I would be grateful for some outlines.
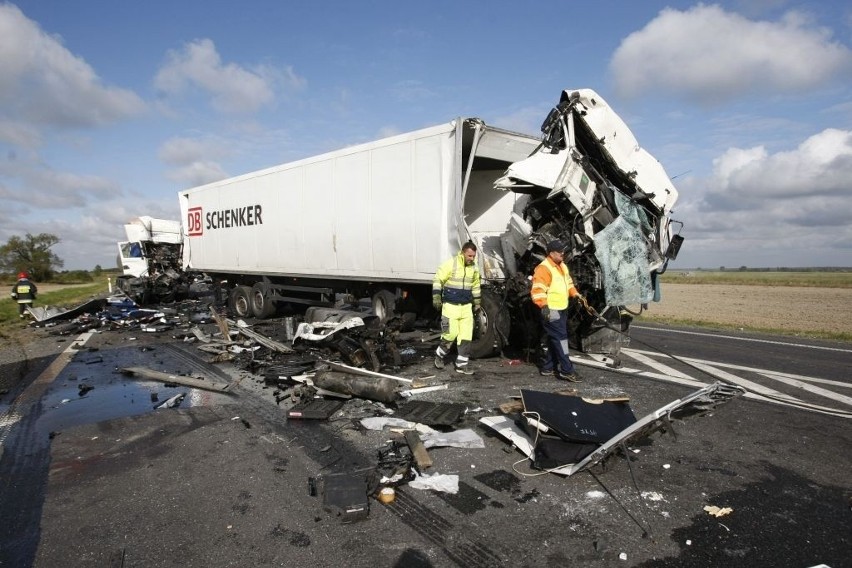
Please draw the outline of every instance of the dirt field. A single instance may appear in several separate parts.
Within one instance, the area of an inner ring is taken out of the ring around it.
[[[775,287],[743,285],[686,284],[663,284],[661,303],[651,303],[648,310],[637,321],[661,318],[749,327],[754,328],[783,330],[788,333],[800,332],[819,332],[852,334],[852,289],[843,288]]]

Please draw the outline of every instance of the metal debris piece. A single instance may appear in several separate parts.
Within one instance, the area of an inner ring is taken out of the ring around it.
[[[329,366],[332,370],[375,378],[385,378],[406,383],[410,383],[414,386],[415,381],[411,379],[381,373],[353,367],[340,363],[328,361],[323,361],[321,362]]]
[[[173,383],[200,389],[218,392],[227,392],[231,384],[214,383],[200,379],[170,374],[152,370],[141,367],[129,367],[118,370],[124,375],[159,381],[166,383]]]
[[[248,325],[243,320],[239,320],[235,323],[240,333],[262,345],[272,350],[284,353],[294,353],[293,349],[286,345],[277,341],[268,338],[250,329]]]
[[[733,512],[733,509],[729,507],[725,507],[721,508],[717,506],[712,506],[708,505],[702,509],[707,512],[711,515],[716,517],[720,517],[725,516]]]
[[[153,407],[158,410],[172,408],[180,406],[186,395],[186,393],[180,393]]]
[[[432,426],[450,426],[459,421],[466,408],[464,404],[423,401],[412,401],[407,403],[398,410],[396,416],[410,421],[425,424]]]
[[[553,473],[569,476],[588,468],[608,458],[618,447],[649,436],[654,433],[668,428],[672,419],[686,417],[696,414],[696,410],[706,412],[715,407],[745,393],[744,389],[737,386],[716,382],[670,403],[647,415],[615,435],[581,460],[548,470]],[[504,416],[481,417],[480,422],[496,431],[511,442],[530,459],[534,459],[534,446],[530,437],[517,426],[514,421]]]

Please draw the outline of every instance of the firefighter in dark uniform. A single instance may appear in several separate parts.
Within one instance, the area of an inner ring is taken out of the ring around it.
[[[12,287],[11,296],[18,303],[19,309],[19,317],[24,319],[26,312],[26,308],[32,306],[37,294],[37,288],[35,284],[30,281],[26,272],[22,272],[18,274],[18,279],[15,285]]]

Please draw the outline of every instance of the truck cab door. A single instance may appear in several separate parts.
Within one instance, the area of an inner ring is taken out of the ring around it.
[[[147,260],[144,256],[143,250],[140,242],[126,241],[126,242],[117,242],[122,270],[124,275],[136,277],[141,277],[147,274],[148,270],[148,264]]]

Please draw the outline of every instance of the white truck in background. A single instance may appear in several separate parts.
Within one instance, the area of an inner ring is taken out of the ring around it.
[[[179,297],[184,287],[185,275],[181,269],[183,240],[183,234],[180,221],[159,219],[141,215],[123,226],[128,240],[117,242],[119,266],[123,273],[116,280],[117,287],[139,303],[147,303],[151,301],[167,301]]]
[[[571,246],[565,257],[577,286],[600,316],[573,310],[570,322],[574,349],[615,355],[626,342],[631,317],[627,305],[644,305],[658,296],[656,277],[676,255],[683,239],[673,235],[669,216],[678,194],[661,165],[640,147],[626,125],[593,90],[563,91],[559,105],[550,112],[542,127],[543,138],[493,128],[477,118],[459,118],[448,123],[312,157],[178,192],[184,225],[183,266],[188,271],[204,272],[227,292],[231,309],[240,317],[270,317],[279,305],[331,303],[337,292],[372,298],[373,310],[383,319],[409,311],[425,317],[436,315],[431,305],[431,280],[440,262],[457,253],[468,239],[478,246],[477,260],[483,280],[483,301],[473,344],[474,357],[491,356],[510,343],[519,348],[538,346],[540,333],[537,314],[529,298],[530,274],[544,257],[546,242],[559,237]]]

